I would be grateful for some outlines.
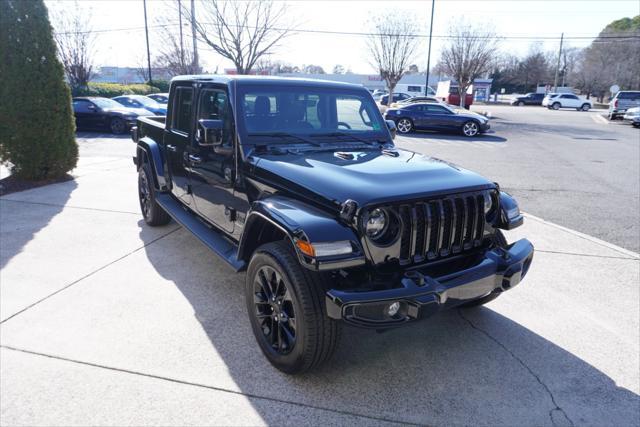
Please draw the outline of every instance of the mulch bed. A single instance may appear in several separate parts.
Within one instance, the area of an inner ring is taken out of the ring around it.
[[[73,179],[73,176],[68,174],[59,178],[34,181],[29,181],[20,179],[13,176],[10,176],[0,180],[0,196],[39,187],[46,185],[68,181]]]

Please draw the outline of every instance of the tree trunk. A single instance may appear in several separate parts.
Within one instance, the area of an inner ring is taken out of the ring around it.
[[[459,100],[459,105],[462,109],[463,108],[465,107],[466,99],[466,88],[461,87],[463,86],[458,86]]]
[[[393,101],[392,102],[394,90],[396,85],[394,84],[388,84],[388,91],[389,91],[387,103],[387,107],[390,107]]]

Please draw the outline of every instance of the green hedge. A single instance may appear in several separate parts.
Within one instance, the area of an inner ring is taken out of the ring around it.
[[[165,93],[169,93],[170,81],[166,80],[158,80],[154,79],[152,83],[153,83],[153,86],[159,89],[159,92]],[[147,85],[150,82],[146,82]]]
[[[87,88],[79,88],[74,91],[74,96],[95,96],[111,98],[115,96],[137,94],[144,95],[152,93],[162,92],[158,87],[145,84],[133,84],[127,85],[112,83],[89,83]]]

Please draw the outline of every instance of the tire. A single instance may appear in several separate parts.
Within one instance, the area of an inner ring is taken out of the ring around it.
[[[152,177],[149,169],[149,164],[145,162],[138,172],[138,193],[141,212],[146,223],[151,226],[160,226],[165,225],[170,222],[171,218],[158,204],[156,200],[156,194],[154,186],[152,184]]]
[[[472,120],[465,122],[462,127],[462,132],[464,136],[469,137],[473,137],[479,134],[480,130],[478,123]]]
[[[503,292],[495,292],[495,291],[485,296],[459,305],[460,308],[471,308],[480,306],[488,303],[494,300],[500,296]],[[508,243],[503,233],[499,230],[497,230],[495,238],[497,245],[502,247],[506,247]]]
[[[517,103],[518,104],[516,105],[521,107],[525,105],[526,104],[522,101],[520,101]]]
[[[305,372],[318,366],[331,357],[338,343],[341,327],[339,323],[327,317],[325,306],[326,279],[322,274],[310,271],[301,266],[289,243],[284,241],[277,241],[260,246],[252,257],[247,270],[245,286],[245,296],[249,318],[255,337],[264,355],[274,367],[288,374],[297,374]]]
[[[616,115],[610,113],[608,116],[608,119],[611,121],[617,120],[615,119],[617,118]]]
[[[399,133],[405,134],[410,133],[413,129],[413,124],[411,120],[407,118],[402,118],[396,121],[396,128]]]
[[[562,105],[558,102],[556,102],[552,104],[551,108],[554,110],[559,110],[561,106]]]
[[[590,105],[586,103],[581,106],[581,110],[587,112],[585,111],[589,111],[590,107]]]
[[[109,126],[110,129],[113,134],[123,134],[126,130],[126,124],[124,120],[120,118],[116,117],[111,119]]]

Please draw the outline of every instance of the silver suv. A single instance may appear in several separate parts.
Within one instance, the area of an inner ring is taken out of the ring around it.
[[[615,120],[616,118],[624,116],[627,109],[640,106],[640,91],[619,91],[611,100],[609,104],[608,115],[609,120]]]

